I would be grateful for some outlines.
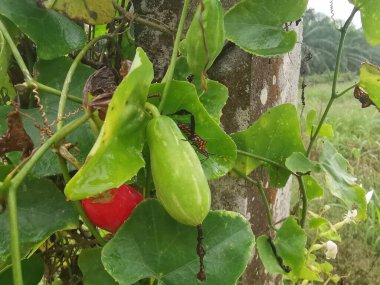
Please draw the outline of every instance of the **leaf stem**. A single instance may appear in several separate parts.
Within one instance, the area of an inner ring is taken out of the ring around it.
[[[160,103],[158,108],[160,112],[162,112],[164,105],[171,83],[173,76],[176,63],[179,46],[182,35],[182,34],[184,27],[185,21],[187,17],[190,0],[184,0],[184,4],[176,36],[174,44],[173,51],[171,58],[170,64],[168,68],[167,72],[163,80],[162,79],[162,83],[166,82]]]
[[[0,19],[0,30],[4,36],[11,50],[13,55],[23,74],[26,81],[30,81],[33,80],[33,79],[21,55],[12,39],[3,22]]]
[[[337,81],[339,74],[342,55],[345,38],[349,27],[355,15],[360,8],[354,7],[349,17],[342,28],[340,30],[340,40],[336,60],[334,75],[332,87],[331,97],[321,118],[314,134],[312,134],[309,145],[307,151],[307,156],[309,156],[313,145],[316,140],[324,122],[325,122],[327,116],[333,103],[334,103],[335,99],[344,94],[336,94]]]
[[[145,109],[151,114],[153,118],[159,117],[160,115],[160,113],[156,106],[148,102],[146,102],[145,105]]]
[[[234,172],[240,176],[240,177],[253,184],[258,188],[260,196],[264,204],[266,211],[268,223],[271,229],[277,231],[273,224],[272,213],[271,215],[270,205],[265,193],[263,185],[261,181],[257,181],[249,177],[237,169],[235,168],[233,168],[233,172]]]
[[[68,93],[72,78],[78,66],[82,59],[90,48],[97,42],[100,40],[110,38],[116,35],[117,34],[107,34],[98,37],[92,40],[88,43],[86,45],[78,54],[71,65],[69,71],[67,72],[65,80],[62,88],[60,100],[58,108],[57,122],[57,131],[59,131],[63,126],[63,121],[62,119],[64,115],[66,103],[68,97]]]
[[[306,219],[307,212],[308,206],[308,202],[307,198],[306,191],[302,178],[302,176],[296,176],[298,181],[299,185],[302,195],[302,211],[300,224],[302,228],[304,228]]]
[[[7,201],[9,212],[10,237],[11,245],[12,269],[13,279],[14,285],[23,285],[22,271],[19,244],[18,220],[17,215],[17,202],[16,191],[10,191],[8,197]]]
[[[237,150],[238,155],[239,154],[253,158],[267,163],[278,168],[280,168],[286,170],[290,172],[294,175],[296,175],[296,174],[292,172],[284,166],[279,163],[276,162],[270,159],[248,152],[240,150]]]
[[[353,89],[357,86],[356,82],[355,84],[349,87],[343,91],[337,94],[336,94],[335,98],[338,98],[342,96],[348,92]]]

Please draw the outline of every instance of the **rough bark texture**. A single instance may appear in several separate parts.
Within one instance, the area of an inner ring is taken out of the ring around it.
[[[263,113],[273,106],[287,102],[296,103],[297,95],[301,53],[301,45],[297,44],[292,52],[281,57],[273,58],[260,58],[246,53],[236,46],[232,45],[224,49],[209,72],[209,77],[222,83],[228,87],[230,95],[226,106],[223,111],[222,124],[227,133],[231,133],[245,129],[250,125]],[[249,219],[256,237],[267,232],[267,228],[265,209],[256,189],[241,179],[229,176],[211,183],[213,198],[213,209],[224,209],[238,211]],[[145,49],[155,65],[156,79],[161,78],[168,64],[172,49],[173,38],[169,35],[140,26],[136,35],[137,44]],[[137,13],[157,19],[174,29],[176,28],[182,6],[182,1],[174,0],[133,0],[134,8]],[[290,200],[289,181],[287,187],[280,189],[269,189],[267,184],[265,190],[272,209],[274,222],[279,221],[289,215]],[[255,251],[253,258],[239,284],[245,285],[262,284],[280,284],[281,280],[270,276],[266,273]],[[226,9],[238,1],[235,0],[222,1]],[[300,26],[294,28],[300,33]],[[298,43],[302,40],[299,36]]]

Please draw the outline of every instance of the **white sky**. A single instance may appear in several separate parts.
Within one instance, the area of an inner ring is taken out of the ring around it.
[[[350,14],[353,8],[353,5],[347,0],[333,0],[334,6],[334,11],[335,17],[333,18],[337,19],[346,20]],[[331,16],[330,7],[330,0],[309,0],[308,8],[312,8],[319,12],[323,13],[329,16]],[[356,27],[361,27],[360,13],[358,11],[356,15],[353,22]]]

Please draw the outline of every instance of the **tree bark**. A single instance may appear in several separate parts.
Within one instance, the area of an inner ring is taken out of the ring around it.
[[[299,36],[298,43],[293,51],[280,57],[272,58],[262,58],[248,54],[232,44],[225,48],[208,73],[209,77],[222,83],[229,88],[229,98],[221,119],[222,124],[227,133],[231,133],[243,130],[249,126],[262,114],[272,107],[286,102],[297,103],[299,73],[301,58],[301,25],[297,26],[293,25]],[[211,182],[213,200],[212,209],[225,209],[239,212],[248,218],[256,237],[266,233],[268,228],[264,206],[256,188],[239,178],[227,176],[219,180]],[[173,36],[149,28],[136,25],[136,45],[144,47],[155,66],[155,80],[162,78],[168,65],[172,50]],[[133,4],[136,13],[162,21],[175,31],[177,27],[183,3],[177,0],[134,0]],[[264,174],[265,179],[264,183],[267,196],[270,203],[274,222],[279,221],[288,216],[290,209],[290,180],[284,189],[272,189],[268,187],[268,177]],[[251,261],[239,284],[243,285],[264,284],[280,284],[282,280],[266,273],[256,251]],[[224,0],[223,4],[226,9],[236,3],[236,0]],[[261,180],[262,171],[260,169],[252,175]],[[190,14],[194,12],[196,1],[193,1],[193,8]]]

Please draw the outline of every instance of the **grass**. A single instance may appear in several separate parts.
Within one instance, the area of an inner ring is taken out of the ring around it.
[[[339,253],[337,259],[332,262],[338,274],[342,276],[347,276],[344,284],[377,284],[380,273],[380,222],[376,212],[376,207],[380,207],[380,151],[380,112],[374,107],[363,109],[360,103],[353,97],[353,93],[349,92],[335,102],[326,121],[333,126],[335,136],[329,139],[340,153],[347,159],[352,167],[351,171],[367,191],[371,189],[375,190],[375,199],[368,205],[371,214],[368,220],[355,225],[348,226],[341,232],[342,242],[339,246]],[[315,109],[320,116],[331,94],[331,76],[327,74],[320,76],[316,75],[306,78],[307,86],[305,90],[306,104],[303,114],[304,118],[309,110]],[[340,77],[344,80],[338,84],[338,92],[354,84],[357,80],[353,74],[347,74]],[[315,209],[326,204],[326,199],[311,203],[311,208]],[[342,211],[333,211],[332,221],[341,220]],[[319,149],[317,144],[312,156],[314,158],[318,157]]]

